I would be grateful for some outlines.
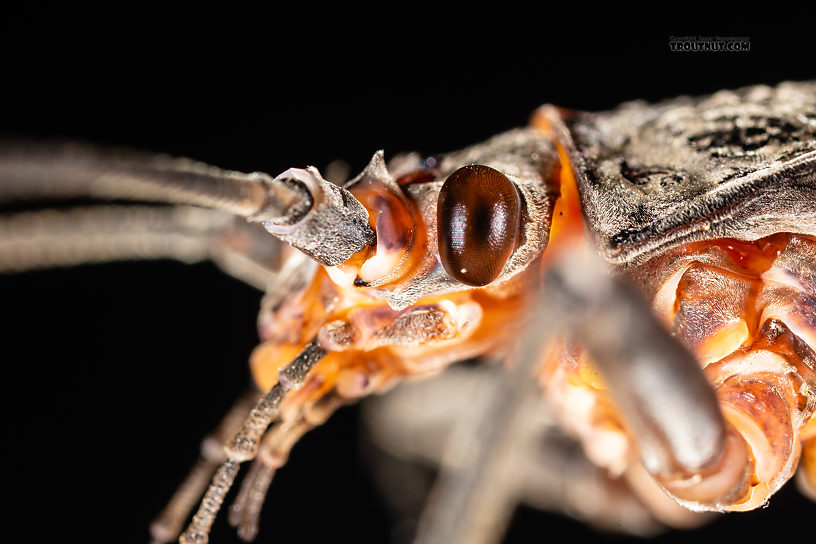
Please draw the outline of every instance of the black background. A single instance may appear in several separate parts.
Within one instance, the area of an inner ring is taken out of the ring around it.
[[[632,98],[658,99],[750,84],[814,78],[813,49],[807,30],[776,21],[680,24],[657,29],[644,23],[619,23],[603,14],[541,13],[442,15],[437,8],[406,7],[381,19],[369,13],[336,12],[248,14],[174,12],[141,6],[106,12],[72,12],[37,4],[23,12],[5,13],[1,19],[0,132],[14,136],[79,139],[186,156],[227,168],[276,174],[291,166],[324,165],[339,157],[361,169],[375,150],[440,152],[462,147],[526,122],[534,108],[544,102],[585,110],[603,109]],[[63,536],[90,542],[146,542],[148,526],[195,458],[200,437],[216,423],[249,379],[245,361],[256,343],[255,320],[260,294],[207,264],[192,266],[164,262],[116,264],[0,277],[0,351],[4,424],[2,491],[11,504],[2,510],[3,534],[24,530],[24,542],[56,541]],[[390,532],[387,514],[359,456],[355,408],[347,408],[296,447],[289,465],[278,474],[265,508],[259,542],[352,540],[358,542],[388,542]],[[806,524],[816,509],[788,485],[761,511],[729,516],[693,533],[669,532],[661,541],[695,538],[760,539],[778,535],[781,528]],[[506,541],[515,543],[609,538],[570,520],[521,508]],[[751,53],[670,53],[670,35],[750,36]],[[238,541],[221,517],[211,539],[218,544]]]

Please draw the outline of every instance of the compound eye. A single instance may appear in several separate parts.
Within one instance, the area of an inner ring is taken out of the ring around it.
[[[451,277],[467,285],[480,286],[489,284],[498,277],[517,244],[521,213],[521,197],[515,184],[499,171],[483,165],[470,165],[461,168],[452,173],[443,184],[438,199],[437,210],[439,249],[442,264]]]

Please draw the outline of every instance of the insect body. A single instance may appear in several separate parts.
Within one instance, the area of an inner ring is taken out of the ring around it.
[[[696,356],[715,388],[726,419],[743,433],[755,465],[745,473],[741,491],[731,490],[731,499],[695,497],[684,504],[697,509],[749,509],[761,505],[792,474],[800,445],[794,437],[803,433],[806,460],[812,457],[811,429],[813,373],[812,355],[806,350],[791,358],[792,343],[811,336],[800,324],[810,312],[808,290],[799,278],[810,273],[805,256],[809,244],[814,155],[813,86],[790,84],[771,89],[762,87],[720,93],[701,100],[680,100],[661,106],[627,104],[608,114],[575,116],[560,126],[578,175],[584,209],[600,251],[653,302],[653,309]],[[764,439],[745,427],[746,417],[763,430]],[[806,469],[802,469],[804,486],[813,488]],[[541,122],[553,113],[544,110]],[[784,365],[776,368],[770,359]]]
[[[11,148],[0,162],[8,194],[44,193],[43,187],[70,194],[166,201],[220,208],[262,224],[266,232],[202,210],[131,212],[112,220],[130,246],[78,242],[62,258],[49,224],[69,224],[68,216],[9,223],[2,261],[11,269],[111,258],[179,254],[214,257],[229,272],[268,289],[258,321],[262,340],[250,363],[260,393],[238,404],[221,429],[226,448],[208,448],[190,480],[153,527],[156,540],[174,539],[196,492],[212,473],[213,480],[181,541],[203,543],[242,462],[253,460],[229,516],[245,539],[255,536],[262,501],[274,475],[299,437],[344,404],[387,389],[403,378],[436,374],[454,362],[472,358],[506,359],[545,388],[566,428],[581,439],[588,457],[647,496],[659,488],[694,510],[744,510],[762,505],[794,472],[801,456],[801,487],[813,493],[816,390],[811,274],[816,152],[816,85],[784,84],[653,105],[632,103],[605,114],[584,114],[543,107],[529,128],[504,133],[482,144],[428,162],[409,154],[387,164],[379,152],[359,176],[338,187],[324,180],[316,169],[291,169],[277,177],[241,175],[165,158],[104,156],[84,149]],[[518,422],[527,411],[518,381],[502,385],[506,420]],[[496,449],[475,455],[484,470],[511,435],[488,425]],[[108,215],[74,211],[89,236]],[[268,232],[299,249],[268,250]],[[599,253],[612,275],[591,259],[582,261],[583,247]],[[461,517],[466,524],[486,510],[482,504]],[[474,541],[467,527],[453,530],[460,541]],[[52,181],[57,171],[71,183],[47,186]],[[436,528],[419,536],[433,542]]]

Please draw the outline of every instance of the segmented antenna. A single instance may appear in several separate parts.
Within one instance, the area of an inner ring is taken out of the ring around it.
[[[123,150],[107,149],[76,143],[0,142],[0,177],[4,181],[0,190],[0,202],[11,199],[68,198],[87,196],[104,199],[125,199],[193,205],[224,210],[248,218],[259,214],[272,215],[289,207],[293,202],[304,199],[295,186],[279,184],[273,188],[270,176],[260,173],[247,174],[225,170],[188,159]]]
[[[0,273],[130,259],[150,259],[171,258],[187,262],[196,262],[209,258],[216,247],[219,232],[232,223],[231,218],[211,210],[184,206],[122,206],[105,205],[57,210],[51,209],[1,215],[0,220]]]
[[[120,199],[190,205],[226,211],[255,222],[262,222],[269,232],[299,249],[322,264],[336,266],[375,241],[374,231],[369,224],[367,211],[350,192],[323,179],[315,168],[291,169],[275,178],[261,172],[245,173],[221,169],[188,159],[128,151],[102,149],[80,144],[41,144],[0,141],[0,201],[86,197],[105,199]]]
[[[303,383],[310,370],[326,355],[327,351],[319,346],[316,340],[312,340],[295,359],[279,372],[279,381],[256,404],[244,422],[241,428],[226,447],[227,460],[218,468],[196,514],[185,532],[179,539],[181,544],[207,544],[209,537],[209,533],[226,495],[234,482],[241,462],[253,459],[256,455],[263,435],[278,413],[278,408],[289,390]]]

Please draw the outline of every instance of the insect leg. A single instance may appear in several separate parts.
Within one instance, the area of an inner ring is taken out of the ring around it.
[[[540,394],[530,377],[539,364],[542,346],[553,335],[567,328],[598,358],[611,390],[633,432],[645,465],[659,478],[694,473],[720,460],[726,445],[725,425],[714,393],[693,356],[668,333],[637,294],[603,272],[599,264],[585,261],[574,249],[548,263],[542,296],[528,320],[528,327],[513,357],[515,371],[496,376],[494,394],[488,394],[483,415],[477,418],[476,431],[454,442],[454,469],[445,469],[432,495],[419,531],[418,542],[491,542],[498,539],[517,499],[519,477],[511,468],[518,465],[513,456],[525,448],[525,435]],[[682,410],[687,419],[678,426],[672,415],[676,409]]]
[[[486,364],[473,365],[453,365],[437,378],[401,384],[386,396],[371,398],[362,404],[367,437],[375,444],[374,471],[400,519],[413,520],[427,494],[426,478],[431,479],[424,467],[440,467],[444,470],[445,449],[454,435],[472,427],[475,414],[473,399],[485,397],[496,377],[494,368]],[[534,418],[525,423],[529,430],[530,447],[514,451],[513,458],[504,461],[517,464],[515,470],[521,474],[513,498],[540,509],[560,512],[606,530],[647,536],[660,532],[662,526],[647,510],[622,479],[612,479],[605,470],[591,463],[582,452],[580,444],[560,431],[553,414],[542,402]]]
[[[203,439],[199,458],[167,505],[151,524],[150,531],[153,544],[171,543],[179,537],[185,521],[194,507],[200,499],[217,468],[226,458],[223,447],[226,440],[236,432],[257,399],[258,393],[253,390],[241,396],[231,408],[215,430]]]
[[[289,390],[303,383],[313,366],[328,353],[315,341],[311,341],[293,361],[280,371],[278,381],[256,404],[237,432],[226,447],[227,459],[218,468],[196,514],[185,532],[179,540],[183,544],[203,544],[207,542],[210,529],[227,493],[235,480],[240,463],[255,458],[262,437],[278,413],[278,408]]]
[[[541,391],[533,377],[538,368],[541,346],[560,329],[556,313],[546,304],[537,304],[527,321],[527,329],[508,361],[511,371],[495,368],[495,375],[477,408],[470,432],[455,433],[440,475],[434,487],[422,517],[416,542],[423,544],[478,543],[498,542],[504,532],[517,502],[523,475],[515,469],[522,464],[519,457],[531,447],[531,425],[542,402]]]
[[[571,330],[591,355],[635,440],[642,461],[647,470],[662,483],[698,476],[695,485],[712,496],[724,496],[744,484],[748,456],[743,441],[723,418],[716,395],[693,355],[673,337],[652,313],[642,298],[627,285],[601,272],[600,267],[575,254],[569,254],[548,269],[546,287],[549,304],[563,312]]]
[[[493,379],[475,410],[481,411],[470,425],[462,425],[454,432],[442,463],[442,471],[435,484],[421,518],[416,542],[422,544],[497,543],[505,531],[518,499],[520,474],[514,472],[522,452],[530,448],[529,424],[541,403],[541,392],[532,378],[530,364],[521,364],[510,372],[494,367]]]
[[[256,456],[242,484],[238,495],[230,509],[229,516],[229,523],[237,528],[239,536],[245,541],[252,541],[257,536],[260,513],[269,487],[276,471],[286,463],[292,448],[304,434],[325,422],[340,406],[344,405],[347,401],[338,395],[329,394],[315,401],[311,406],[304,406],[293,419],[276,423],[265,435]]]

